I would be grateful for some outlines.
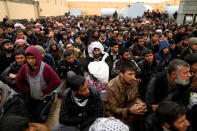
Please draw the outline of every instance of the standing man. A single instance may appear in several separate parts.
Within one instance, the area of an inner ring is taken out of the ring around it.
[[[27,96],[26,103],[30,113],[31,117],[36,121],[45,121],[49,113],[49,107],[44,113],[42,117],[41,113],[42,109],[46,107],[46,106],[52,99],[52,92],[59,86],[61,82],[60,79],[53,69],[42,61],[41,55],[39,51],[36,47],[32,46],[31,46],[26,49],[25,53],[26,57],[26,61],[27,63],[22,66],[17,75],[16,80],[16,84],[18,88],[24,92]]]

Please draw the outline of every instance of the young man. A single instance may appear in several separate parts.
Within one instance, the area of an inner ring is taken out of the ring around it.
[[[32,46],[31,46],[26,49],[25,53],[26,57],[26,61],[27,63],[22,66],[17,75],[16,80],[16,84],[18,88],[22,91],[28,96],[26,100],[27,106],[29,110],[30,114],[32,118],[33,119],[37,121],[43,121],[47,119],[48,113],[46,113],[50,108],[46,110],[46,112],[41,115],[41,112],[44,107],[52,100],[52,96],[53,90],[54,90],[59,86],[61,82],[60,79],[53,69],[42,61],[41,55],[39,51],[36,47]]]
[[[59,123],[51,130],[53,131],[66,130],[71,131],[69,130],[76,131],[88,131],[91,125],[97,118],[102,116],[102,102],[101,100],[99,91],[92,87],[89,87],[87,81],[85,81],[84,77],[83,77],[79,75],[75,75],[75,76],[71,78],[69,82],[70,88],[66,89],[64,93],[62,98],[62,102],[60,110]]]
[[[107,50],[107,54],[108,53],[110,58],[113,62],[113,63],[117,60],[119,59],[119,55],[118,50],[119,52],[119,46],[117,42],[115,42],[111,44],[111,47]]]
[[[128,63],[129,62],[133,63],[138,67],[136,62],[135,61],[131,59],[129,50],[128,49],[124,49],[124,48],[120,50],[119,53],[119,59],[118,59],[113,63],[113,67],[111,71],[110,77],[112,78],[110,79],[114,78],[119,75],[120,69],[122,64],[124,63]],[[139,67],[137,70],[139,71]]]
[[[143,52],[146,48],[144,45],[144,41],[143,37],[139,36],[136,38],[136,43],[129,48],[130,54],[132,59],[133,59],[137,62],[141,61],[143,58]]]
[[[163,102],[161,103],[160,103],[158,108],[155,113],[156,117],[158,121],[162,126],[163,130],[169,129],[167,130],[171,131],[186,131],[190,125],[189,121],[187,120],[186,115],[185,107],[182,106],[174,102]]]
[[[2,41],[2,44],[3,50],[4,51],[0,52],[0,62],[1,60],[0,69],[0,75],[13,61],[14,63],[15,58],[14,57],[14,48],[13,44],[10,40],[6,39]]]
[[[139,87],[140,97],[143,101],[145,98],[145,96],[147,89],[148,84],[152,76],[157,73],[162,71],[161,64],[161,63],[153,58],[153,51],[149,49],[147,49],[143,52],[144,60],[140,61],[138,64],[139,68],[141,69],[139,73],[138,74],[138,75],[141,80],[140,86]]]
[[[140,117],[137,115],[142,115],[147,111],[146,106],[146,104],[139,99],[138,94],[138,89],[139,81],[137,80],[136,79],[135,75],[137,70],[136,66],[132,63],[125,63],[121,65],[120,75],[110,81],[107,85],[107,90],[106,95],[104,101],[104,116],[107,117],[114,117],[121,120],[122,121],[126,124],[130,126],[132,126],[133,122],[134,122],[136,117]]]
[[[18,91],[18,88],[16,88],[16,83],[15,79],[17,74],[19,71],[21,67],[25,62],[25,51],[22,49],[17,49],[14,53],[15,58],[15,62],[11,63],[10,66],[5,69],[1,75],[1,78],[3,82],[7,84],[16,91]]]

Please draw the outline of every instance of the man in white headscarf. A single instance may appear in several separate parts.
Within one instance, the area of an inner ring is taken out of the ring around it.
[[[89,44],[88,50],[89,56],[86,57],[84,61],[84,72],[85,70],[84,75],[86,76],[89,71],[89,68],[88,67],[91,62],[97,62],[95,61],[99,62],[102,61],[108,65],[109,69],[111,69],[113,65],[113,63],[111,59],[109,58],[108,54],[104,52],[104,48],[102,44],[101,43],[96,41],[97,42],[92,42],[90,46]]]

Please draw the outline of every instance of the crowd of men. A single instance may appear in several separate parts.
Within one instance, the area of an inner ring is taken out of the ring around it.
[[[132,19],[115,16],[108,17],[94,16],[75,17],[68,15],[56,17],[41,17],[35,21],[19,20],[15,22],[6,18],[0,26],[0,116],[0,131],[22,131],[33,130],[46,131],[51,130],[41,123],[46,121],[50,112],[50,108],[54,101],[54,94],[57,93],[62,99],[59,120],[51,131],[129,131],[197,131],[197,107],[197,26],[191,24],[177,25],[175,21],[169,21],[167,12],[161,13],[158,11],[145,12],[144,16]]]

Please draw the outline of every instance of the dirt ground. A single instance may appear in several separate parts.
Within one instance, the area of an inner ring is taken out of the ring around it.
[[[54,102],[51,108],[51,109],[48,120],[44,123],[44,124],[50,128],[51,130],[52,128],[59,120],[59,114],[60,110],[61,102],[62,101],[60,97],[59,99],[57,96],[57,94]]]

